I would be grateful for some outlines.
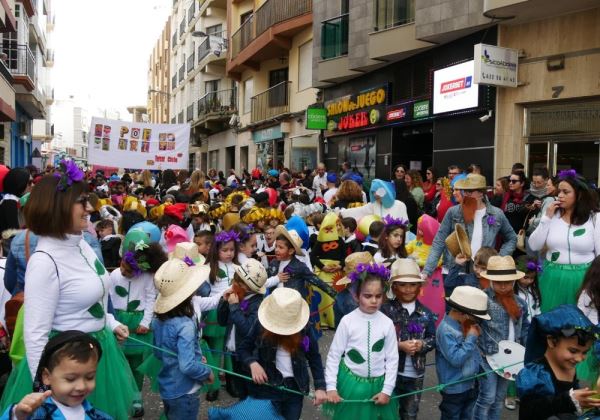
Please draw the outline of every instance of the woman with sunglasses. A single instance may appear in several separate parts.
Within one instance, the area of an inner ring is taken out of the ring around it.
[[[399,164],[394,167],[394,169],[392,178],[392,182],[393,181],[397,179],[405,180],[405,176],[408,171],[408,168],[403,164]]]
[[[78,330],[94,336],[101,344],[103,352],[95,377],[96,387],[89,400],[96,407],[117,419],[127,419],[137,390],[132,373],[116,339],[125,340],[129,334],[128,328],[116,321],[108,311],[108,293],[111,287],[109,274],[95,253],[83,238],[82,232],[88,227],[87,193],[88,189],[83,172],[71,161],[62,161],[58,172],[46,176],[34,186],[24,212],[27,227],[38,236],[38,243],[35,251],[30,256],[25,277],[25,299],[23,315],[23,334],[26,352],[25,357],[12,372],[0,403],[2,411],[32,391],[32,380],[37,370],[43,348],[51,337],[63,331]]]
[[[504,193],[500,207],[511,225],[516,234],[525,227],[524,226],[528,212],[527,206],[525,186],[526,180],[524,172],[520,171],[513,171],[509,177],[508,191]],[[517,249],[516,253],[522,254]]]

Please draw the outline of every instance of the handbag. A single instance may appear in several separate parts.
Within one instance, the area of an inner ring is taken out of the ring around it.
[[[527,224],[532,210],[529,210],[529,211],[526,216],[525,220],[522,227],[519,231],[517,235],[517,239],[516,248],[522,252],[526,252],[526,231],[525,227]]]

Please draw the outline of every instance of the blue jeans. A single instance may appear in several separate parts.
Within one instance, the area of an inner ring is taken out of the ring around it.
[[[471,419],[475,402],[477,398],[477,389],[472,389],[462,393],[454,394],[448,394],[441,391],[442,401],[439,406],[441,414],[441,420],[466,420]]]
[[[499,420],[502,409],[507,392],[509,381],[501,377],[497,373],[493,372],[478,378],[479,388],[479,393],[473,414],[473,419]],[[481,368],[480,372],[488,372],[492,370],[484,357],[481,363]]]
[[[286,420],[299,420],[302,412],[304,397],[300,395],[284,391],[281,391],[277,398],[270,401],[282,417]],[[295,381],[293,378],[285,378],[282,385],[287,388],[299,391]]]
[[[172,399],[164,399],[163,401],[165,414],[168,420],[182,420],[197,419],[199,414],[200,405],[199,394],[197,393],[186,394],[178,398]]]
[[[418,411],[421,398],[421,393],[417,393],[412,395],[400,398],[399,401],[399,412],[401,420],[416,420],[417,418]],[[394,394],[396,395],[400,395],[420,390],[423,388],[424,377],[417,378],[405,377],[398,374]]]

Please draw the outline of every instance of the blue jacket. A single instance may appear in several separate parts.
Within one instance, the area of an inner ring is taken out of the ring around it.
[[[463,224],[468,235],[469,241],[472,239],[474,223],[465,224],[461,205],[457,205],[448,210],[433,241],[430,252],[423,270],[427,275],[431,275],[436,269],[440,256],[444,255],[443,264],[449,271],[455,263],[454,259],[446,247],[445,240],[454,230],[456,224]],[[498,237],[502,237],[503,242],[499,252],[500,256],[512,255],[516,246],[517,236],[503,212],[498,208],[493,206],[488,202],[486,202],[486,212],[482,220],[483,235],[482,242],[482,247],[496,247],[496,241]]]
[[[502,305],[497,300],[493,288],[483,290],[488,296],[488,310],[491,320],[485,320],[481,322],[482,332],[479,342],[479,346],[484,355],[490,355],[498,352],[498,346],[497,342],[501,340],[507,340],[509,335],[509,325],[510,317]],[[515,294],[515,299],[521,308],[522,313],[515,323],[515,342],[525,346],[529,327],[527,303]]]
[[[28,420],[66,420],[65,417],[51,398],[47,398],[42,405],[31,414],[28,418]],[[94,408],[87,400],[84,400],[82,404],[85,411],[85,420],[112,420],[113,418],[107,414]],[[0,418],[0,420],[11,420],[15,418],[12,414],[13,409],[15,405],[13,403]]]
[[[154,354],[162,363],[162,367],[158,375],[158,381],[160,394],[163,399],[175,399],[188,393],[196,384],[201,383],[210,377],[211,369],[201,362],[202,354],[200,349],[197,324],[192,317],[176,317],[162,321],[156,318],[152,323],[152,328],[154,335],[154,345],[168,350],[177,354],[176,356],[155,349]]]
[[[22,230],[15,235],[11,242],[10,251],[7,258],[4,276],[4,284],[6,289],[13,295],[24,290],[24,281],[27,262],[26,261],[25,242],[26,230]],[[99,241],[88,232],[83,232],[83,236],[85,240],[92,248],[101,262],[103,262],[102,253]],[[38,237],[31,231],[29,237],[30,245],[30,255],[34,252],[37,245]]]
[[[470,334],[464,337],[462,331],[461,325],[455,320],[447,314],[438,326],[436,333],[436,343],[437,347],[436,356],[436,368],[439,384],[448,384],[478,374],[480,365],[482,359],[480,353],[477,348],[477,336]],[[447,386],[442,391],[448,394],[455,394],[462,393],[471,389],[475,386],[475,379],[470,380]]]
[[[227,327],[225,337],[229,337],[231,329],[235,324],[235,342],[237,347],[251,330],[257,319],[258,309],[263,299],[263,295],[256,294],[247,299],[248,307],[242,310],[240,303],[231,305],[223,298],[220,299],[217,309],[217,320],[219,325]]]
[[[290,277],[287,282],[283,283],[284,287],[292,288],[298,291],[306,301],[309,294],[308,286],[311,285],[318,287],[334,299],[337,294],[337,292],[329,285],[316,276],[308,267],[295,256],[294,255],[284,270],[290,273]],[[275,260],[270,263],[268,273],[269,277],[276,276],[278,273],[280,262],[281,261]]]

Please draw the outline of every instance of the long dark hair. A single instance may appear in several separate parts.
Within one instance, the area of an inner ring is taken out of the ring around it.
[[[533,278],[533,282],[529,286],[529,291],[533,297],[535,305],[539,308],[542,302],[542,297],[538,282],[538,272],[534,271],[526,270],[526,273],[528,276]],[[519,294],[518,293],[520,289],[519,282],[515,280],[513,290],[515,294]]]
[[[582,284],[577,293],[577,301],[583,292],[587,293],[591,299],[590,306],[600,311],[600,256],[597,256],[592,262],[590,266],[587,270],[583,280]]]
[[[575,192],[576,196],[574,207],[571,217],[571,224],[578,226],[584,224],[592,217],[592,213],[598,211],[598,196],[586,183],[585,179],[583,177],[577,176],[577,178],[571,177],[567,177],[559,181],[562,182],[566,182],[572,187]]]
[[[384,231],[379,239],[379,249],[383,257],[387,259],[392,257],[396,253],[400,258],[407,258],[407,252],[405,247],[406,239],[406,228],[400,225],[390,225],[385,227]],[[403,240],[401,245],[395,253],[388,244],[388,236],[393,232],[399,229],[402,231],[403,236]]]
[[[212,285],[216,284],[217,278],[217,274],[219,270],[219,252],[222,246],[229,242],[220,242],[213,239],[209,252],[208,251],[207,261],[210,268],[209,280]],[[238,249],[237,244],[234,243],[234,257],[232,262],[236,264],[238,263],[237,261]]]
[[[365,276],[360,278],[356,281],[355,292],[354,290],[357,300],[360,296],[360,294],[365,284],[372,281],[376,282],[380,282],[382,289],[384,302],[386,298],[385,294],[387,285],[387,280],[384,278],[374,274],[368,274]]]
[[[171,318],[180,317],[187,317],[191,318],[195,315],[194,308],[192,303],[193,293],[189,297],[174,308],[167,312],[161,314],[155,313],[156,317],[161,321],[165,321]]]

